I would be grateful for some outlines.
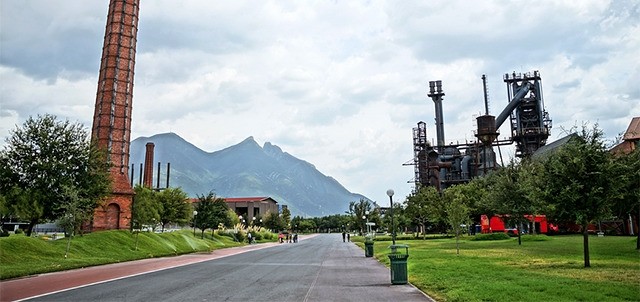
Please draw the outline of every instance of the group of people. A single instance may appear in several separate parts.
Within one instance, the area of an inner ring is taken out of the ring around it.
[[[350,242],[350,233],[346,233],[344,230],[342,233],[343,242]]]
[[[281,243],[287,242],[290,243],[297,243],[298,241],[298,234],[296,233],[292,234],[288,233],[284,233],[280,232],[278,236],[278,242]]]

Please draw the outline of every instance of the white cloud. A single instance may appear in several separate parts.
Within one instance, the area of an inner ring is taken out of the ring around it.
[[[427,122],[429,139],[435,138],[433,102],[427,97],[429,80],[443,80],[446,141],[473,140],[474,115],[484,112],[480,75],[487,74],[491,113],[497,116],[507,102],[503,73],[541,70],[545,103],[553,121],[552,138],[559,136],[561,126],[568,128],[585,120],[599,123],[609,138],[625,130],[631,117],[640,115],[640,65],[636,56],[640,50],[639,3],[632,1],[541,1],[532,6],[521,2],[486,1],[472,5],[467,1],[339,1],[288,2],[212,1],[174,1],[160,0],[141,3],[134,94],[132,137],[147,136],[171,130],[206,151],[216,151],[252,136],[259,142],[269,141],[338,180],[348,189],[386,204],[386,188],[394,188],[398,196],[407,195],[412,187],[405,182],[413,177],[413,168],[401,165],[413,157],[411,131],[419,120]],[[0,136],[6,137],[10,128],[37,113],[49,113],[91,124],[107,9],[106,2],[26,1],[0,1],[0,118]],[[504,137],[509,131],[508,127],[501,128]],[[514,153],[507,147],[502,155]]]

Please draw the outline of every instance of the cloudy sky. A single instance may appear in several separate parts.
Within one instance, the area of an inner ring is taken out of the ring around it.
[[[401,165],[412,159],[412,129],[420,121],[427,122],[429,139],[435,140],[434,107],[428,96],[428,81],[443,80],[446,142],[473,140],[474,117],[484,111],[481,75],[487,74],[491,113],[497,116],[507,103],[503,73],[541,71],[545,104],[553,123],[551,141],[565,135],[564,130],[585,122],[598,123],[610,140],[625,131],[632,117],[640,115],[640,5],[638,1],[485,1],[185,1],[141,0],[132,122],[132,138],[172,131],[207,152],[217,151],[253,136],[258,143],[270,142],[295,156],[314,164],[322,173],[334,177],[350,191],[360,193],[383,204],[389,204],[385,191],[391,187],[401,199],[412,191],[413,167]],[[49,113],[91,126],[108,4],[107,0],[68,1],[56,0],[1,0],[0,11],[0,147],[11,130],[31,116]],[[505,157],[513,156],[513,149],[502,152]],[[506,122],[501,133],[510,133]]]

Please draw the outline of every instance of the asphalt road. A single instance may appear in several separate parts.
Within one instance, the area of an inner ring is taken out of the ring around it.
[[[363,250],[352,243],[343,243],[340,234],[323,234],[295,243],[286,243],[263,249],[249,251],[235,255],[115,280],[38,297],[28,301],[431,301],[428,297],[411,285],[391,285],[389,270],[372,258],[365,258]]]

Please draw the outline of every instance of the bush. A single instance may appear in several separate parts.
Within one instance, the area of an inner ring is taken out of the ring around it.
[[[18,228],[19,229],[16,229],[14,233],[17,234],[22,234],[25,232],[23,230]]]
[[[548,241],[553,239],[543,234],[538,234],[536,235],[524,235],[521,237],[522,241]]]
[[[478,234],[474,236],[471,240],[475,241],[486,240],[504,240],[511,239],[511,238],[508,234],[500,232],[495,233],[483,234]]]
[[[10,235],[8,231],[4,229],[0,229],[0,237],[8,237]]]

